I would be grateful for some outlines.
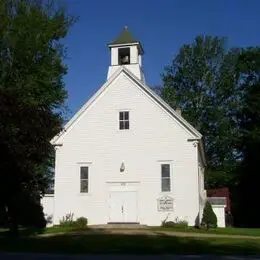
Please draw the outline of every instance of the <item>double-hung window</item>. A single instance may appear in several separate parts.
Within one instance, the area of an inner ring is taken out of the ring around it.
[[[80,167],[80,192],[83,193],[88,193],[89,189],[89,167],[85,166],[81,166],[83,167]]]
[[[170,164],[162,164],[161,167],[161,191],[164,192],[170,192],[171,190],[171,186],[170,169]]]
[[[120,111],[119,114],[119,129],[121,130],[125,130],[129,129],[130,126],[129,121],[129,111]]]

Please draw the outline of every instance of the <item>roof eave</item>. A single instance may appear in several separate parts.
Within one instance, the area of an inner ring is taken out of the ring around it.
[[[141,43],[138,41],[134,42],[128,43],[109,43],[108,46],[111,50],[112,47],[129,46],[137,45],[139,50],[140,54],[144,54],[144,50]]]
[[[65,125],[63,128],[64,129],[60,132],[50,140],[50,143],[55,146],[55,145],[59,145],[63,143],[60,142],[60,140],[64,135],[67,131],[74,123],[95,100],[104,90],[106,87],[110,85],[113,80],[117,77],[124,68],[122,67],[120,67],[99,89],[83,106],[79,109]]]
[[[149,88],[149,86],[148,86],[142,82],[130,71],[127,68],[123,67],[123,70],[131,76],[131,78],[137,82],[137,84],[142,85],[145,90],[156,100],[160,103],[160,104],[167,112],[171,114],[183,125],[192,133],[194,137],[198,140],[202,138],[202,134],[196,129],[186,120],[181,116],[173,109],[160,97]]]

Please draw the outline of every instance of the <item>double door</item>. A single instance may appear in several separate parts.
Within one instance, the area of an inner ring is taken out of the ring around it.
[[[137,221],[137,192],[135,191],[112,191],[109,196],[109,222],[116,223],[136,223]]]

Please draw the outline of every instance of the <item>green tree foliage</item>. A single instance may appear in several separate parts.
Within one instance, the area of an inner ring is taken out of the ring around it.
[[[174,109],[181,108],[183,117],[187,120],[203,134],[208,165],[206,177],[207,188],[213,188],[225,186],[232,182],[232,175],[228,173],[233,170],[238,153],[231,147],[234,141],[232,137],[236,135],[237,129],[237,123],[233,115],[239,105],[239,100],[237,97],[236,83],[238,79],[236,71],[236,66],[239,50],[234,49],[226,52],[226,41],[222,38],[207,36],[198,36],[192,44],[185,44],[174,58],[171,65],[167,66],[162,76],[164,86],[161,91],[162,98],[171,105]],[[222,176],[219,178],[214,178],[217,176]]]
[[[0,171],[1,175],[0,204],[7,216],[13,231],[17,231],[18,224],[41,226],[45,223],[38,223],[43,213],[39,204],[40,198],[46,191],[53,159],[53,149],[49,140],[62,129],[64,101],[67,95],[64,85],[63,78],[67,71],[67,67],[63,64],[64,48],[60,42],[67,34],[68,30],[74,19],[67,15],[64,8],[56,6],[54,2],[26,0],[0,0],[0,112]],[[22,205],[32,205],[32,207],[22,207]],[[34,220],[31,216],[37,216]]]
[[[210,203],[211,202],[206,201],[203,212],[202,223],[202,225],[206,226],[207,229],[212,228],[216,228],[217,226],[217,218],[214,212]]]
[[[234,49],[226,50],[224,39],[210,36],[198,36],[193,43],[184,45],[174,58],[171,65],[166,68],[162,76],[164,86],[160,91],[161,96],[174,108],[182,108],[183,116],[203,134],[208,165],[205,177],[206,177],[206,188],[216,188],[226,186],[231,187],[232,197],[232,206],[235,224],[240,226],[259,227],[259,214],[257,210],[258,197],[256,192],[260,178],[258,172],[258,156],[260,152],[260,57],[260,47]]]
[[[238,66],[240,73],[240,84],[243,91],[242,100],[243,106],[237,115],[239,124],[240,132],[239,138],[238,138],[236,143],[242,155],[242,158],[238,173],[238,180],[239,184],[236,190],[236,206],[235,208],[236,224],[251,227],[260,227],[260,213],[257,206],[259,198],[258,191],[260,181],[259,168],[260,142],[260,47],[255,48],[249,48],[242,51],[240,56]]]

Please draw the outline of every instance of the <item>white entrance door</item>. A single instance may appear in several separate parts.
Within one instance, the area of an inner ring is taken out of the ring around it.
[[[137,195],[135,191],[126,191],[120,192],[114,191],[110,193],[110,204],[109,208],[110,214],[109,215],[110,222],[119,223],[136,223],[137,221]]]
[[[110,204],[109,208],[110,214],[110,222],[123,222],[123,201],[122,192],[111,192],[110,195]]]
[[[127,223],[133,222],[137,222],[137,193],[133,191],[128,191],[130,192],[124,192],[124,208],[123,206],[124,214],[124,222],[129,222]]]

